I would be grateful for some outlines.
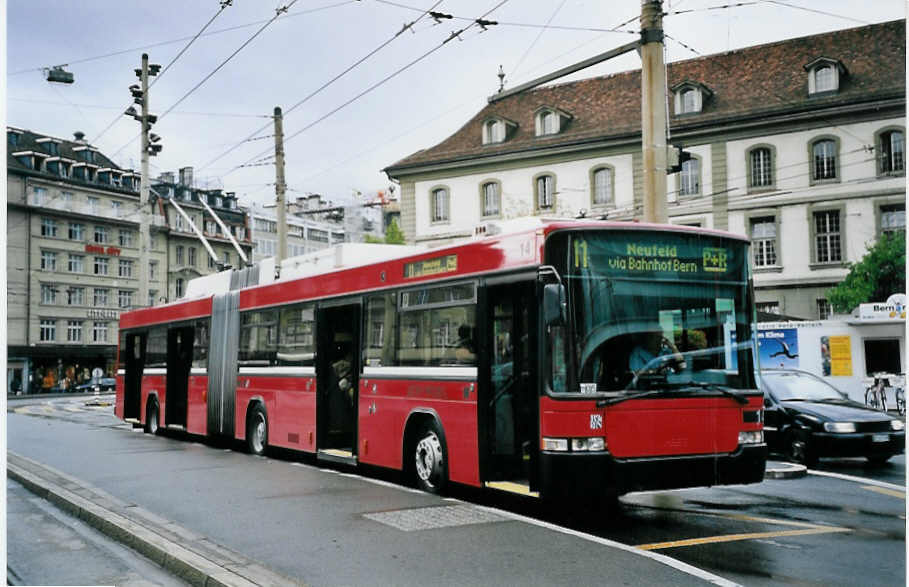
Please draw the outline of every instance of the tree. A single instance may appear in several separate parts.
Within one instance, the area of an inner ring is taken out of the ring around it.
[[[384,239],[368,234],[364,235],[364,242],[374,244],[405,244],[405,240],[403,232],[400,229],[395,219],[393,219],[387,228]]]
[[[906,293],[906,259],[905,232],[898,231],[884,234],[876,244],[868,247],[868,251],[859,263],[849,264],[850,272],[842,282],[827,292],[827,298],[836,313],[847,313],[862,303],[883,302],[893,293]]]

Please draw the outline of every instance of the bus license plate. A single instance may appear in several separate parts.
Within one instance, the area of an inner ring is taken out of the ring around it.
[[[889,435],[887,434],[873,434],[872,437],[872,442],[877,443],[888,442],[889,440]]]

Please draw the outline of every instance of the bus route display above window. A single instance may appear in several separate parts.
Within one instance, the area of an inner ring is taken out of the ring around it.
[[[703,239],[689,240],[680,244],[676,236],[672,243],[651,239],[646,242],[638,239],[630,240],[620,239],[596,242],[594,247],[584,239],[574,239],[572,255],[574,268],[587,268],[592,262],[603,268],[607,274],[616,277],[638,275],[649,275],[663,277],[674,275],[685,276],[702,275],[720,277],[727,275],[734,275],[738,272],[740,260],[736,259],[728,247],[714,245],[718,243],[703,243]],[[601,257],[596,261],[591,260],[591,256]]]
[[[457,271],[457,255],[448,255],[404,264],[404,278],[413,278],[443,274]]]

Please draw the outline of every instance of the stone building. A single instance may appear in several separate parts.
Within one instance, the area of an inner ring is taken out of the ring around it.
[[[668,77],[671,142],[693,155],[668,182],[669,222],[733,231],[752,238],[756,296],[761,311],[807,319],[827,317],[831,313],[825,292],[845,277],[848,263],[857,261],[884,231],[905,230],[905,22],[900,20],[756,46],[668,64]],[[409,243],[436,245],[471,235],[478,224],[522,216],[572,217],[581,216],[626,220],[639,219],[643,211],[640,116],[640,70],[531,89],[490,103],[452,135],[389,166],[385,173],[400,183],[402,226]]]

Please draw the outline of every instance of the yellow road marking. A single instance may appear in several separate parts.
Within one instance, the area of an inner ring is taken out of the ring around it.
[[[505,481],[499,482],[487,482],[486,486],[490,488],[537,498],[539,497],[539,493],[530,490],[529,486],[517,483]]]
[[[862,488],[867,490],[902,499],[905,500],[906,496],[905,492],[902,492],[890,489],[873,486],[862,486]]]
[[[757,539],[818,534],[827,533],[849,532],[853,531],[847,528],[816,526],[815,527],[796,530],[789,530],[770,532],[735,534],[673,541],[640,545],[635,547],[644,550],[653,550],[669,548],[691,546],[705,544]]]
[[[759,517],[742,514],[717,514],[723,517],[744,521],[747,521],[777,525],[814,529],[819,528],[834,528],[831,526],[824,526],[811,523],[771,518]]]

